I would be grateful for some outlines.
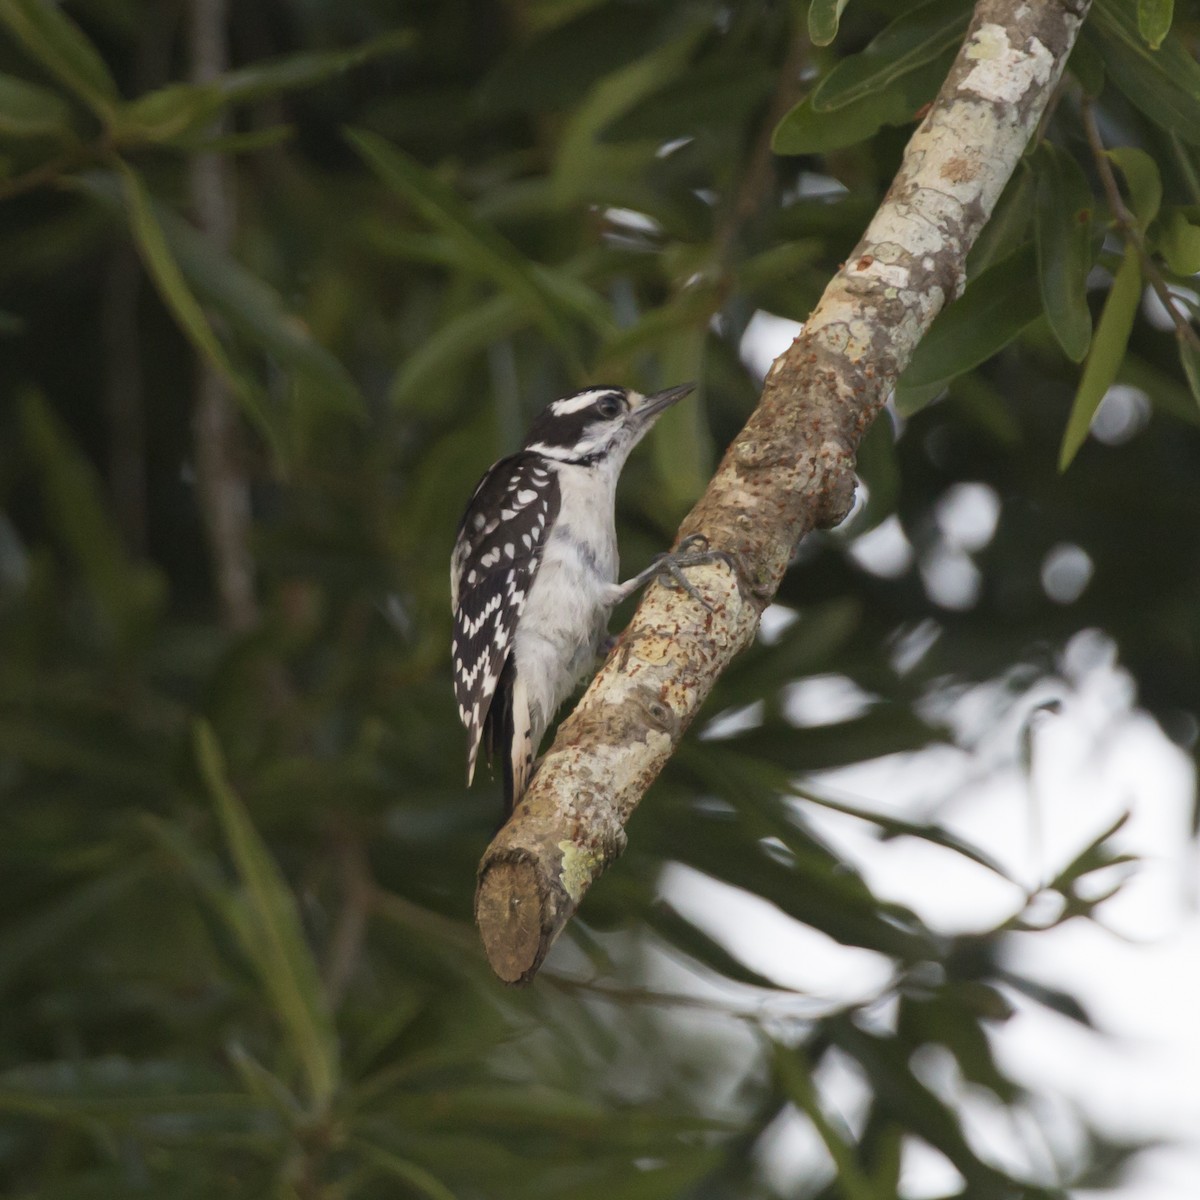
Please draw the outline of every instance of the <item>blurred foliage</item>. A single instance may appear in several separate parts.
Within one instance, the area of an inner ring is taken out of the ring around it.
[[[205,0],[0,0],[0,1112],[0,1191],[48,1200],[94,1197],[774,1197],[768,1146],[788,1112],[820,1142],[784,1195],[894,1197],[903,1148],[918,1138],[950,1160],[972,1200],[1111,1182],[1135,1149],[1090,1131],[1076,1156],[1022,1171],[990,1160],[918,1064],[938,1049],[969,1087],[1015,1109],[1033,1102],[996,1062],[991,1032],[1021,997],[1087,1023],[1081,1005],[1006,964],[1008,935],[1047,924],[1029,895],[999,927],[951,937],[881,896],[817,833],[811,814],[831,806],[894,838],[923,839],[992,872],[1002,868],[935,817],[900,819],[830,797],[819,773],[881,756],[913,754],[956,735],[935,715],[962,685],[996,679],[1002,707],[1020,707],[1079,629],[1112,637],[1144,705],[1181,744],[1194,746],[1200,700],[1200,361],[1195,332],[1200,244],[1200,25],[1158,0],[1098,0],[1045,126],[971,258],[971,284],[931,333],[860,461],[868,501],[843,531],[806,542],[779,598],[800,616],[734,665],[709,704],[725,731],[689,739],[632,825],[631,843],[531,990],[505,992],[488,975],[470,925],[473,871],[500,809],[487,787],[467,793],[448,670],[448,546],[469,488],[545,401],[588,380],[655,387],[697,378],[700,399],[670,414],[626,473],[620,513],[628,569],[663,547],[758,393],[743,339],[757,311],[803,320],[885,191],[917,112],[931,99],[967,22],[965,0],[718,4],[709,0],[268,1],[228,6],[228,72],[194,85],[188,22]],[[824,1001],[790,992],[680,913],[661,879],[680,862],[889,965],[889,983],[867,1002]],[[237,636],[218,621],[190,434],[197,369],[219,372],[245,419],[238,468],[250,487],[258,623]],[[1088,920],[1107,889],[1080,885],[1120,860],[1109,829],[1047,884],[1061,920]],[[212,155],[237,206],[230,253],[190,219],[186,174]],[[853,681],[867,699],[843,721],[796,722],[786,700],[795,681],[829,674]],[[951,546],[940,514],[964,482],[990,489],[999,518],[983,545]],[[895,571],[868,570],[853,549],[885,520],[906,536],[912,559]],[[821,1081],[831,1063],[853,1072],[868,1098],[852,1121],[840,1115]],[[1049,555],[1079,547],[1093,572],[1078,586],[1047,586]],[[948,554],[966,564],[973,587],[954,599],[934,585]]]

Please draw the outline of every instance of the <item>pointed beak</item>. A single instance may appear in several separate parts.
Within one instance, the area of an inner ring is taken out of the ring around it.
[[[651,394],[645,397],[635,411],[639,424],[646,427],[663,411],[695,390],[695,383],[688,383]]]

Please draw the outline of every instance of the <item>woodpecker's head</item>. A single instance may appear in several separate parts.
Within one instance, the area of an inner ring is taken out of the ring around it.
[[[694,384],[688,383],[645,396],[631,389],[604,385],[592,387],[554,401],[543,410],[534,421],[525,444],[526,449],[565,462],[597,464],[605,460],[619,467],[664,410],[694,390]]]

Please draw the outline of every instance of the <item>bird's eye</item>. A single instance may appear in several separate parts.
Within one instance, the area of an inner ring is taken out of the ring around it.
[[[621,402],[614,396],[606,396],[597,404],[597,410],[602,417],[610,419],[619,415],[621,411]]]

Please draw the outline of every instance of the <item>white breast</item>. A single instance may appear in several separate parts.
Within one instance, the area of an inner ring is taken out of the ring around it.
[[[561,500],[559,516],[546,542],[541,564],[529,593],[513,643],[517,670],[527,689],[535,748],[553,715],[581,678],[594,664],[597,648],[608,626],[610,585],[617,580],[618,560],[614,520],[614,495],[617,474],[565,464],[557,471]]]

